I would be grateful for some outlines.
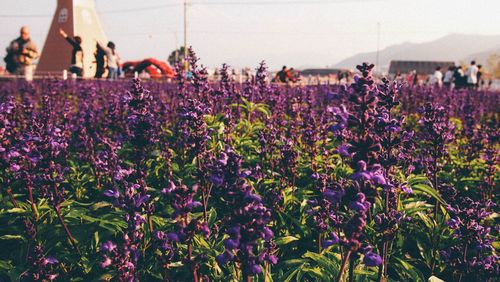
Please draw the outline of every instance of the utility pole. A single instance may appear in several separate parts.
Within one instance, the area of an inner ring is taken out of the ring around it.
[[[179,60],[179,52],[178,48],[179,48],[178,44],[177,31],[173,31],[175,42],[175,50],[174,48],[175,52],[175,62],[178,62]]]
[[[378,73],[380,72],[379,59],[379,52],[380,36],[380,22],[377,22],[377,44],[376,61],[376,69]]]
[[[188,55],[187,42],[187,7],[188,3],[186,2],[189,0],[184,0],[184,63],[185,71],[189,70],[188,69],[188,63],[186,59]]]

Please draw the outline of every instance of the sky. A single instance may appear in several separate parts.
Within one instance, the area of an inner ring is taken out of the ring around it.
[[[188,0],[188,14],[187,42],[193,47],[203,64],[211,68],[227,63],[234,67],[255,67],[264,59],[271,69],[278,69],[282,64],[298,68],[331,66],[343,59],[361,52],[374,51],[395,44],[406,42],[421,42],[430,41],[452,33],[500,35],[500,0]],[[115,42],[123,60],[133,60],[151,57],[166,60],[170,52],[183,44],[183,0],[96,0],[96,6],[104,31],[109,39]],[[5,46],[19,34],[19,29],[23,24],[30,27],[33,40],[41,47],[45,41],[57,0],[0,0],[0,57],[5,56]]]

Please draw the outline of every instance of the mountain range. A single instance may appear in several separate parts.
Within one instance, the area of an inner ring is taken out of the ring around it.
[[[415,60],[438,61],[453,61],[457,63],[469,63],[470,60],[475,60],[480,64],[486,65],[488,57],[492,54],[500,54],[500,35],[482,35],[460,34],[451,34],[429,42],[419,43],[413,43],[407,42],[400,44],[389,46],[379,51],[379,64],[381,70],[387,70],[391,60]],[[376,62],[376,51],[374,52],[360,53],[342,60],[333,66],[337,68],[351,68],[361,62]]]

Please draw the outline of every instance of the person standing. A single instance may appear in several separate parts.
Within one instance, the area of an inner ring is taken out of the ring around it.
[[[76,76],[81,78],[83,75],[83,50],[81,46],[82,42],[82,40],[80,36],[76,36],[73,38],[69,37],[64,31],[65,30],[61,29],[59,31],[61,36],[73,47],[72,52],[71,60],[71,64],[69,70],[70,73],[76,74]]]
[[[431,78],[431,85],[434,85],[439,87],[440,89],[442,85],[443,75],[441,71],[441,67],[439,66],[437,67],[436,67],[435,71],[432,77]]]
[[[478,66],[477,68],[476,63],[473,59],[473,61],[471,61],[471,65],[469,67],[466,72],[467,80],[467,84],[469,88],[473,88],[476,86],[477,82]]]
[[[100,48],[98,44],[96,44],[96,50],[94,54],[95,58],[96,68],[96,72],[94,78],[99,79],[101,79],[103,75],[105,72],[105,57],[106,55],[103,49]]]
[[[412,80],[412,86],[417,86],[418,84],[418,74],[416,70],[413,70],[412,73],[413,77],[412,75],[413,82]]]
[[[446,89],[451,89],[451,84],[453,79],[454,71],[455,67],[453,66],[449,66],[448,69],[445,74],[443,79],[443,83]]]
[[[38,58],[39,54],[36,44],[30,39],[29,27],[23,26],[20,31],[20,37],[12,41],[7,49],[7,55],[4,59],[7,65],[7,70],[11,73],[15,75],[23,75],[27,81],[31,81],[33,78],[33,61]]]
[[[116,49],[116,47],[114,43],[110,41],[106,46],[102,45],[101,43],[97,42],[98,46],[102,49],[105,54],[105,55],[107,62],[107,67],[108,73],[107,77],[110,81],[111,80],[117,79],[118,75],[118,66],[119,68],[118,61],[119,59],[115,49]]]
[[[462,66],[458,66],[457,68],[456,66],[454,73],[453,78],[455,86],[456,89],[460,89],[465,87],[466,83],[466,79],[467,79],[464,75],[462,68]]]
[[[482,66],[483,65],[478,65],[477,68],[478,68],[477,77],[476,88],[479,88],[483,83],[484,85],[484,81],[481,80],[482,74],[482,70],[481,72]]]

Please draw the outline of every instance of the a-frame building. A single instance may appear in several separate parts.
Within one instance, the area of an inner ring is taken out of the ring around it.
[[[107,43],[106,37],[102,29],[95,7],[95,0],[58,0],[57,7],[41,55],[36,71],[36,75],[61,75],[64,70],[69,68],[71,61],[71,54],[72,48],[59,33],[60,27],[71,37],[78,35],[83,39],[82,46],[84,53],[84,77],[93,77],[95,73],[95,60],[94,53],[96,49],[96,40],[104,44]]]

